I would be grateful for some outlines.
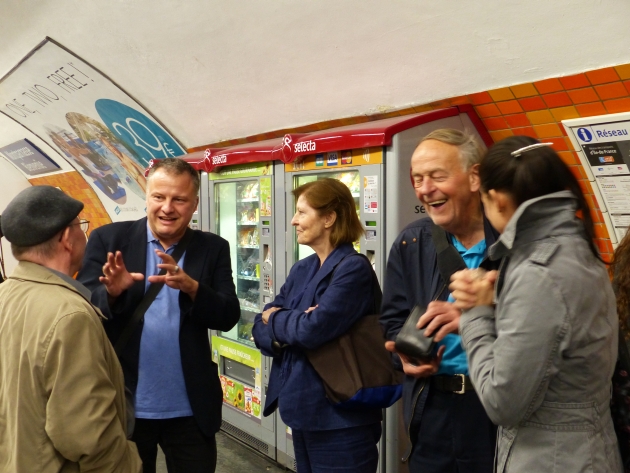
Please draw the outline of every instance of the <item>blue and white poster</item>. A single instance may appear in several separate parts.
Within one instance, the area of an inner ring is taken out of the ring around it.
[[[148,111],[99,71],[54,41],[47,39],[34,50],[15,68],[0,81],[0,111],[22,125],[48,143],[83,176],[95,191],[113,221],[133,220],[145,216],[145,197],[146,183],[144,172],[150,160],[180,156],[186,152],[176,140]]]
[[[6,157],[27,176],[36,176],[53,172],[59,171],[60,166],[45,153],[27,139],[23,139],[0,148],[0,153]]]

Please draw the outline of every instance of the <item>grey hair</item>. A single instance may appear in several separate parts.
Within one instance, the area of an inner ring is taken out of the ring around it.
[[[11,243],[11,251],[16,260],[20,261],[25,260],[28,255],[35,255],[43,259],[49,259],[53,257],[57,248],[57,245],[59,237],[59,232],[50,239],[42,243],[32,246],[19,246]],[[65,227],[63,231],[68,227]]]
[[[466,130],[465,131],[449,128],[445,128],[435,130],[424,137],[419,143],[429,140],[434,140],[451,145],[456,146],[459,150],[460,154],[460,158],[463,168],[467,171],[474,165],[480,163],[486,151],[485,146],[481,144],[477,137],[473,134]]]
[[[154,173],[159,169],[161,169],[168,174],[178,175],[186,174],[190,175],[195,190],[195,194],[199,194],[200,182],[200,177],[198,172],[187,162],[179,158],[163,158],[165,159],[154,160],[153,166],[150,168],[147,179],[148,182]]]

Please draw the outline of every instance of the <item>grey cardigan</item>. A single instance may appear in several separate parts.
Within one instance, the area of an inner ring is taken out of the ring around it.
[[[612,375],[617,356],[618,328],[614,294],[604,265],[593,256],[585,239],[581,221],[576,216],[576,200],[571,192],[563,191],[522,203],[498,240],[489,250],[491,259],[506,258],[498,280],[503,282],[500,294],[495,293],[496,306],[475,307],[461,315],[460,331],[469,361],[470,376],[490,419],[499,426],[495,470],[500,473],[530,472],[621,472],[621,464],[609,408]]]

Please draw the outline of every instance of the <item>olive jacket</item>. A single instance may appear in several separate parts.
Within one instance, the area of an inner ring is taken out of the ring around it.
[[[124,386],[122,370],[101,322],[102,315],[77,288],[47,268],[34,263],[20,262],[12,275],[0,287],[0,473],[65,473],[74,472],[139,473],[143,469],[135,444],[127,440]]]

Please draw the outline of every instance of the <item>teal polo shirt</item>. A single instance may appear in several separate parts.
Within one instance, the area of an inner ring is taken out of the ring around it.
[[[451,375],[458,374],[468,375],[469,373],[466,354],[462,346],[460,336],[455,334],[448,334],[443,340],[436,344],[438,348],[443,345],[446,347],[443,356],[441,364],[437,374]],[[469,269],[477,269],[485,257],[487,248],[485,239],[467,250],[455,237],[450,236],[452,244],[458,251]],[[449,293],[448,302],[454,302],[454,298]]]

